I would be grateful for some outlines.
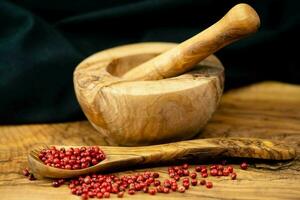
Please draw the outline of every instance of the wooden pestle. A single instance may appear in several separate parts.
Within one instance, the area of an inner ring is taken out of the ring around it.
[[[221,48],[231,43],[247,36],[252,33],[256,32],[260,25],[260,20],[258,15],[252,7],[243,3],[235,6],[220,20],[208,28],[191,38],[183,42],[177,46],[129,71],[123,75],[123,79],[134,80],[157,80],[177,76],[189,70],[198,63]]]

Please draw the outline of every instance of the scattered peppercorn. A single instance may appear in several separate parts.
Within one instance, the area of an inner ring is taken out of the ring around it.
[[[212,182],[206,182],[206,187],[208,188],[212,188],[213,186]]]
[[[161,183],[159,180],[155,180],[154,182],[154,186],[158,186],[162,184]]]
[[[89,198],[88,194],[87,193],[83,193],[81,196],[82,200],[88,200]]]
[[[200,181],[200,185],[205,185],[206,183],[206,179],[205,181],[204,179]]]
[[[201,172],[202,168],[201,166],[196,166],[195,169],[196,172]]]
[[[164,187],[163,189],[163,193],[169,193],[170,189],[169,191],[169,188]]]
[[[31,173],[28,175],[28,179],[31,181],[36,180],[35,176]]]
[[[228,169],[226,168],[224,168],[223,171],[223,176],[228,176],[230,173]]]
[[[188,182],[183,182],[183,187],[184,185],[185,189],[189,189],[190,183]]]
[[[186,163],[182,165],[183,170],[184,169],[188,169],[189,167],[190,166]]]
[[[124,194],[123,190],[122,192],[118,192],[117,197],[119,198],[123,198]],[[99,198],[98,195],[97,198]],[[102,197],[101,196],[101,198],[102,198]]]
[[[101,198],[103,198],[103,193],[99,192],[97,192],[96,197],[100,199]],[[118,196],[119,198],[119,194],[118,192]],[[120,191],[120,193],[121,193],[121,192]],[[123,192],[123,194],[124,194],[124,193]]]
[[[185,187],[181,186],[178,188],[178,190],[180,193],[184,193],[185,191]]]
[[[217,169],[217,165],[211,165],[210,168],[210,170],[215,169]]]
[[[210,170],[210,175],[215,176],[219,175],[218,174],[218,170],[214,168]]]
[[[234,172],[233,171],[233,167],[232,166],[228,166],[227,168],[230,173]]]
[[[201,171],[201,173],[207,173],[207,169],[206,168],[202,168]]]
[[[58,181],[53,181],[52,184],[53,187],[59,187],[60,185]]]
[[[65,179],[58,179],[58,182],[61,186],[63,183],[64,185]]]
[[[208,177],[208,174],[207,173],[203,173],[200,175],[204,178]]]
[[[159,173],[155,172],[153,174],[153,178],[159,178]]]
[[[128,189],[128,194],[133,195],[135,194],[135,190],[131,189],[129,191]]]
[[[196,186],[198,183],[199,182],[195,179],[193,179],[192,178],[191,183],[192,186]]]
[[[156,189],[154,188],[150,189],[149,190],[149,194],[151,195],[155,195],[156,193]]]
[[[167,194],[171,192],[177,192],[184,193],[191,186],[204,185],[209,189],[213,187],[213,183],[204,179],[201,180],[197,179],[197,171],[204,178],[208,177],[208,168],[211,176],[221,177],[222,176],[230,176],[232,180],[235,180],[237,176],[232,166],[218,165],[212,165],[208,167],[203,165],[195,167],[194,171],[190,171],[188,163],[183,165],[170,167],[168,169],[170,179],[166,179],[162,182],[159,180],[160,174],[156,172],[152,172],[148,171],[125,176],[107,175],[96,174],[80,176],[69,181],[68,186],[70,189],[72,194],[79,196],[84,200],[95,197],[100,198],[110,198],[110,194],[115,194],[119,198],[123,198],[126,191],[133,196],[136,192],[140,191],[154,195],[158,192]],[[73,169],[74,163],[70,162],[75,156],[76,162],[89,166],[96,163],[92,158],[97,153],[89,151],[89,147],[84,147],[75,149],[70,150],[60,149],[59,152],[64,154],[63,163],[59,165],[67,169]],[[58,187],[65,183],[65,179],[55,179],[52,183],[52,187]],[[52,153],[58,150],[52,147],[51,146],[50,151],[51,157],[53,154],[53,162],[57,163],[59,161],[60,157]],[[34,176],[28,169],[24,169],[23,172],[24,176],[28,176],[28,180],[35,180]],[[248,168],[248,164],[244,162],[239,166],[244,170]],[[49,151],[45,150],[46,154],[41,160],[48,160],[47,152]],[[82,157],[78,158],[74,154],[82,155]],[[178,181],[182,178],[182,185]],[[76,153],[78,150],[80,154]],[[84,153],[89,152],[88,155]]]
[[[156,187],[158,193],[163,193],[163,187],[160,185]]]
[[[193,173],[190,173],[190,177],[193,179],[194,179],[198,176],[197,175],[194,171]]]
[[[148,193],[149,188],[148,187],[144,187],[143,190],[144,193]]]
[[[26,168],[22,171],[24,176],[29,176],[30,174],[29,170]]]
[[[231,176],[230,174],[232,180],[235,180],[237,176],[237,175],[234,171],[232,174],[231,172]]]
[[[246,170],[248,168],[248,164],[245,162],[244,162],[240,164],[240,168],[244,170]]]

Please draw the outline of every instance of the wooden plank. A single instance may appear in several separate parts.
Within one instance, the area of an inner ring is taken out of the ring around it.
[[[179,199],[183,198],[198,199],[300,199],[300,164],[299,160],[300,150],[300,86],[271,82],[265,82],[228,92],[223,97],[220,107],[206,127],[198,137],[202,138],[207,137],[233,136],[256,137],[283,140],[295,147],[298,153],[298,157],[294,162],[282,164],[254,163],[247,171],[239,170],[237,165],[238,180],[234,181],[223,178],[208,178],[214,182],[214,188],[209,190],[199,186],[193,187],[185,193],[157,194],[155,197],[139,193],[133,196],[126,195],[126,199]],[[29,148],[38,143],[72,145],[107,145],[104,139],[85,121],[68,123],[32,125],[8,126],[0,126],[0,189],[1,199],[11,200],[20,199],[80,199],[71,194],[67,186],[56,188],[51,187],[51,180],[29,181],[21,175],[21,171],[27,164],[26,155]],[[167,176],[165,167],[156,167],[151,169],[161,173],[163,178]],[[127,174],[133,172],[127,171],[120,174]],[[135,171],[144,171],[148,169],[140,169]]]

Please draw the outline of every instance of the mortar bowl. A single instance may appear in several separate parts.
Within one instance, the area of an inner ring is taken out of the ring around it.
[[[76,68],[74,72],[74,85],[76,96],[80,105],[88,120],[98,131],[110,145],[133,146],[156,144],[176,141],[190,139],[197,135],[206,124],[218,106],[222,95],[224,82],[224,68],[218,58],[213,55],[210,56],[198,64],[190,71],[178,76],[160,80],[144,81],[135,81],[122,79],[122,75],[131,69],[160,54],[176,46],[176,43],[172,43],[152,42],[154,43],[141,43],[121,46],[102,51],[91,56],[81,62]]]

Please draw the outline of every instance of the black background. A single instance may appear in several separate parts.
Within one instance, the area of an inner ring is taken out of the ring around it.
[[[115,46],[130,43],[149,41],[157,41],[180,42],[190,37],[211,25],[222,17],[231,7],[240,2],[228,0],[108,0],[17,0],[13,1],[0,1],[0,124],[9,124],[47,122],[58,122],[85,119],[74,95],[72,77],[74,68],[81,60],[98,51]],[[294,0],[275,0],[255,1],[243,1],[253,6],[261,17],[261,27],[258,33],[225,48],[216,53],[223,63],[226,69],[226,79],[225,90],[265,80],[274,80],[300,84],[300,67],[298,63],[299,43],[300,1]]]

